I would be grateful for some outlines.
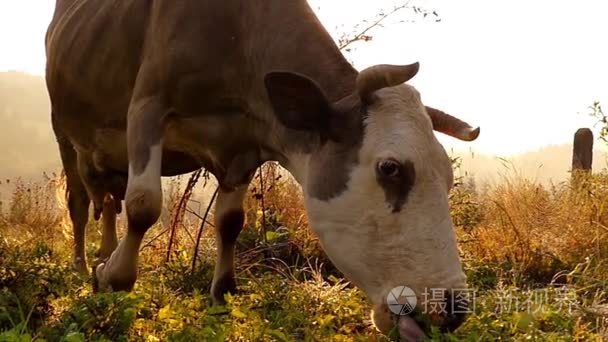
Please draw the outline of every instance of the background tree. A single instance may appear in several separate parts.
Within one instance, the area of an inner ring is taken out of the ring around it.
[[[589,108],[591,116],[595,118],[597,121],[595,126],[600,125],[599,139],[608,144],[608,117],[603,111],[601,105],[599,101],[595,101]]]

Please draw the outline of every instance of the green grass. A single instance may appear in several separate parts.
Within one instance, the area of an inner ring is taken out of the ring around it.
[[[20,184],[4,208],[0,221],[0,341],[311,341],[390,341],[374,330],[369,317],[369,305],[361,291],[349,285],[325,257],[316,240],[307,229],[295,187],[289,180],[279,181],[266,195],[267,221],[266,243],[261,237],[259,202],[248,199],[248,225],[240,238],[237,254],[237,281],[240,292],[227,297],[227,306],[212,306],[208,293],[213,271],[213,234],[211,228],[204,234],[197,268],[191,272],[192,244],[186,231],[196,223],[186,220],[169,263],[164,263],[167,236],[151,241],[162,230],[157,226],[151,231],[142,254],[139,280],[131,293],[92,294],[89,277],[77,274],[69,268],[71,238],[64,211],[56,207],[55,180],[49,186]],[[600,175],[587,180],[583,188],[572,189],[567,184],[548,189],[522,179],[506,179],[502,185],[480,191],[461,184],[451,195],[453,213],[469,283],[476,289],[474,313],[455,333],[448,335],[432,334],[432,340],[456,341],[499,340],[528,341],[601,341],[608,338],[608,237],[602,226],[608,225],[608,217],[603,208],[608,196],[608,177]],[[90,261],[99,240],[99,225],[91,223],[88,248]]]

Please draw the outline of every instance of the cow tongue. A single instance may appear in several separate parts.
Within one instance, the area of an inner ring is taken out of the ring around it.
[[[423,331],[415,320],[409,316],[405,315],[399,318],[398,323],[398,329],[401,341],[406,342],[416,342],[424,340],[425,335]]]

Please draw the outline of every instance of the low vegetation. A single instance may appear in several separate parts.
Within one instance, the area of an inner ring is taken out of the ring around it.
[[[206,205],[196,210],[193,201],[177,229],[167,258],[170,230],[158,224],[150,231],[142,248],[140,279],[132,293],[92,294],[89,277],[77,274],[70,268],[71,230],[62,198],[61,178],[51,174],[35,184],[15,180],[1,186],[13,188],[12,196],[1,202],[0,229],[0,341],[258,341],[388,341],[389,337],[380,336],[372,326],[368,315],[369,305],[360,291],[350,285],[331,264],[308,228],[297,185],[279,173],[273,166],[267,166],[263,179],[257,178],[247,202],[247,224],[239,239],[237,257],[239,293],[227,297],[228,305],[221,307],[211,307],[208,293],[213,271],[214,253],[213,227],[204,226],[195,267],[193,261],[197,233]],[[580,175],[573,181],[546,187],[518,176],[506,177],[497,185],[478,188],[469,178],[461,178],[451,194],[453,216],[470,285],[475,288],[474,312],[463,326],[449,336],[432,335],[433,340],[461,341],[498,340],[600,341],[608,338],[608,173],[599,173],[592,176]],[[88,259],[92,261],[101,236],[99,222],[89,224]],[[167,188],[167,208],[176,208],[182,189],[177,181]]]

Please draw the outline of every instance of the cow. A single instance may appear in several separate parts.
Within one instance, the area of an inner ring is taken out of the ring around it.
[[[327,255],[339,270],[370,299],[374,324],[384,334],[396,326],[404,340],[417,340],[426,334],[415,315],[398,315],[389,310],[386,296],[397,286],[408,286],[418,297],[418,313],[425,289],[438,288],[449,290],[467,288],[448,205],[448,192],[454,183],[451,162],[433,130],[467,141],[475,140],[480,130],[440,110],[423,105],[419,91],[405,83],[417,74],[420,64],[398,65],[380,64],[358,71],[347,61],[305,0],[103,0],[59,0],[46,35],[46,81],[51,103],[51,120],[67,182],[68,208],[74,231],[74,264],[77,269],[86,271],[85,232],[91,201],[95,220],[103,219],[103,236],[98,255],[101,261],[92,271],[98,291],[131,291],[137,279],[139,247],[147,230],[158,220],[162,204],[161,177],[183,174],[204,168],[213,174],[220,185],[215,209],[217,248],[217,261],[211,288],[213,303],[222,305],[226,293],[235,291],[234,246],[244,222],[243,199],[255,170],[266,161],[276,161],[292,174],[302,187],[309,222]],[[431,319],[444,330],[453,330],[465,320],[465,314],[450,311]],[[115,220],[125,201],[127,233],[118,243]]]

